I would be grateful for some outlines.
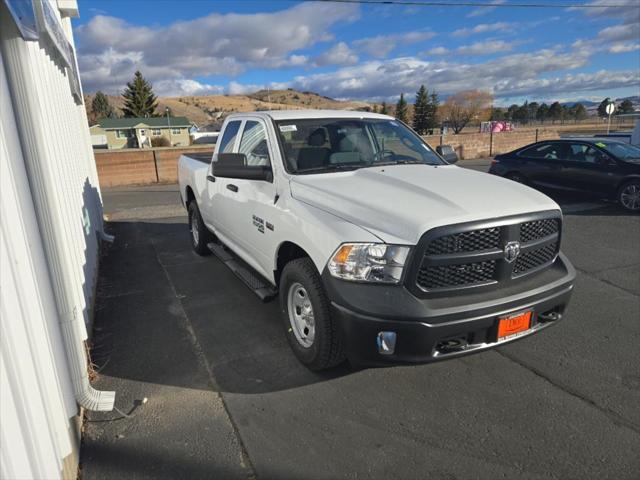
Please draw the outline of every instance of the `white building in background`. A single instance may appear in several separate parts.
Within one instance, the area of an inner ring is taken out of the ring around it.
[[[101,198],[89,131],[79,83],[70,19],[78,14],[76,0],[0,0],[0,351],[0,478],[76,478],[79,452],[79,415],[82,409],[112,410],[115,392],[97,392],[89,383],[85,345],[91,318],[101,239],[108,239],[103,232]]]

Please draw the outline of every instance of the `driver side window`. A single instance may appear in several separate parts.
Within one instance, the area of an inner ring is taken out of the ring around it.
[[[270,160],[266,132],[262,124],[257,121],[248,120],[246,121],[239,147],[238,153],[245,154],[247,159],[247,165],[252,166],[270,166]]]

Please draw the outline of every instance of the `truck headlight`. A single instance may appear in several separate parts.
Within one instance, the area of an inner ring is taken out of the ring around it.
[[[380,283],[398,283],[401,279],[403,270],[410,248],[406,246],[370,243],[348,243],[340,246],[334,254],[328,264],[329,271],[333,276],[344,280]]]

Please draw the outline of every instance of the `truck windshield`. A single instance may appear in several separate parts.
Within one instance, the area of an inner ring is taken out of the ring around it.
[[[375,166],[403,164],[446,165],[446,163],[425,143],[415,134],[398,121],[383,119],[324,119],[285,120],[276,122],[276,130],[280,138],[287,171],[298,174],[313,173],[323,173],[341,170],[350,170]]]

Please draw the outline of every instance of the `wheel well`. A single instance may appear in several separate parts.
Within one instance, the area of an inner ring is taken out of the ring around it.
[[[195,200],[195,196],[193,191],[190,186],[187,186],[185,194],[185,205],[188,209],[188,207],[191,201]]]
[[[618,192],[622,186],[632,181],[639,181],[640,177],[635,176],[631,176],[625,178],[619,182],[616,186],[614,194],[615,192],[616,196]]]
[[[274,278],[277,286],[279,283],[280,277],[283,270],[287,263],[293,260],[300,258],[310,257],[307,252],[296,244],[292,242],[282,242],[278,250],[276,265],[276,269],[274,273]]]

